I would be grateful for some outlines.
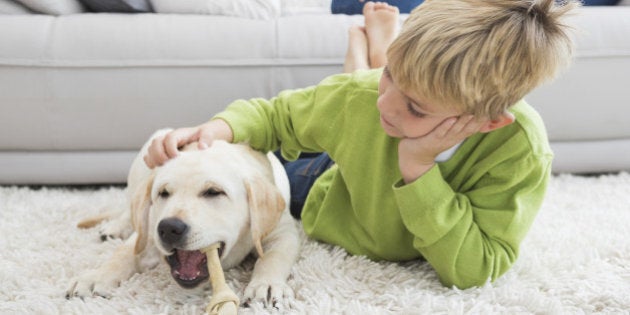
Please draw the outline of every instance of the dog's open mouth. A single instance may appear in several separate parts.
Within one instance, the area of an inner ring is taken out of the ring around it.
[[[207,265],[207,258],[205,254],[199,250],[187,251],[188,250],[175,249],[173,254],[166,257],[166,259],[171,268],[171,275],[179,285],[185,288],[193,288],[208,280],[209,276]],[[219,250],[219,258],[223,253],[225,245],[222,241]]]

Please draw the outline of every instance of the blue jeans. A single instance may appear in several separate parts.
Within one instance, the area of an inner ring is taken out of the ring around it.
[[[280,156],[279,152],[274,152],[283,164],[289,179],[291,195],[290,210],[292,216],[297,219],[300,219],[303,206],[307,196],[316,179],[325,171],[331,167],[334,163],[327,153],[305,154],[301,155],[300,158],[294,161],[287,161]]]
[[[615,5],[620,1],[618,0],[586,0],[582,1],[585,6],[592,6],[607,5],[612,6],[610,5]]]
[[[349,15],[362,14],[364,4],[369,0],[332,0],[331,7],[331,12],[334,14],[345,14]],[[409,13],[412,9],[421,4],[424,0],[379,0],[379,1],[387,3],[390,5],[398,7],[400,13]]]

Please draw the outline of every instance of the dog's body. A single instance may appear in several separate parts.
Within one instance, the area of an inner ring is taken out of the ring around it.
[[[209,275],[206,264],[206,256],[200,250],[218,242],[221,246],[220,253],[221,263],[224,270],[237,265],[252,252],[258,255],[250,282],[243,294],[244,301],[259,300],[273,303],[293,293],[286,283],[291,268],[297,257],[299,245],[296,223],[288,212],[289,192],[288,180],[282,166],[272,153],[265,155],[246,146],[216,141],[207,149],[197,151],[195,145],[189,145],[178,157],[155,169],[149,169],[142,160],[153,138],[169,131],[163,130],[153,135],[141,151],[130,169],[127,191],[129,198],[130,210],[108,224],[102,231],[102,238],[113,236],[124,236],[131,222],[134,231],[115,253],[111,259],[98,268],[84,273],[74,280],[68,292],[68,296],[108,296],[111,289],[147,265],[153,267],[163,255],[171,267],[171,275],[182,287],[191,288],[207,281]],[[84,222],[81,226],[88,227],[97,224],[103,217]]]

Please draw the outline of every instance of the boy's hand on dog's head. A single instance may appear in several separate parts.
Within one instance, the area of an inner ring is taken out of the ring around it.
[[[153,139],[144,158],[145,162],[149,168],[152,168],[163,165],[167,161],[175,157],[179,154],[179,148],[184,146],[189,143],[194,142],[199,133],[197,128],[193,127],[189,128],[181,128],[172,131],[163,136],[160,136]]]
[[[161,166],[169,160],[178,156],[180,149],[191,143],[198,142],[198,149],[201,150],[208,148],[214,140],[219,139],[231,142],[233,137],[231,129],[224,120],[217,119],[195,127],[188,127],[176,129],[163,136],[157,137],[150,144],[147,154],[143,157],[144,161],[149,168]]]

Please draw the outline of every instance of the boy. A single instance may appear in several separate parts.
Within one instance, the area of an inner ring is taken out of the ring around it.
[[[533,221],[542,202],[550,172],[552,156],[542,121],[536,112],[521,99],[535,87],[551,77],[570,60],[571,42],[560,19],[578,3],[556,6],[554,0],[506,0],[484,1],[460,0],[433,0],[425,2],[412,12],[387,51],[387,66],[383,69],[359,71],[329,77],[314,87],[283,92],[271,100],[237,100],[207,123],[194,127],[177,129],[164,138],[155,140],[145,161],[152,168],[176,156],[178,147],[197,140],[203,148],[217,138],[235,142],[247,142],[255,148],[266,151],[279,149],[285,158],[293,161],[302,152],[326,152],[332,162],[314,172],[319,177],[308,193],[301,214],[304,229],[311,238],[341,246],[351,253],[377,260],[403,261],[424,258],[432,265],[444,285],[467,288],[495,280],[509,269],[518,257],[520,244]],[[308,165],[302,172],[314,173]]]

